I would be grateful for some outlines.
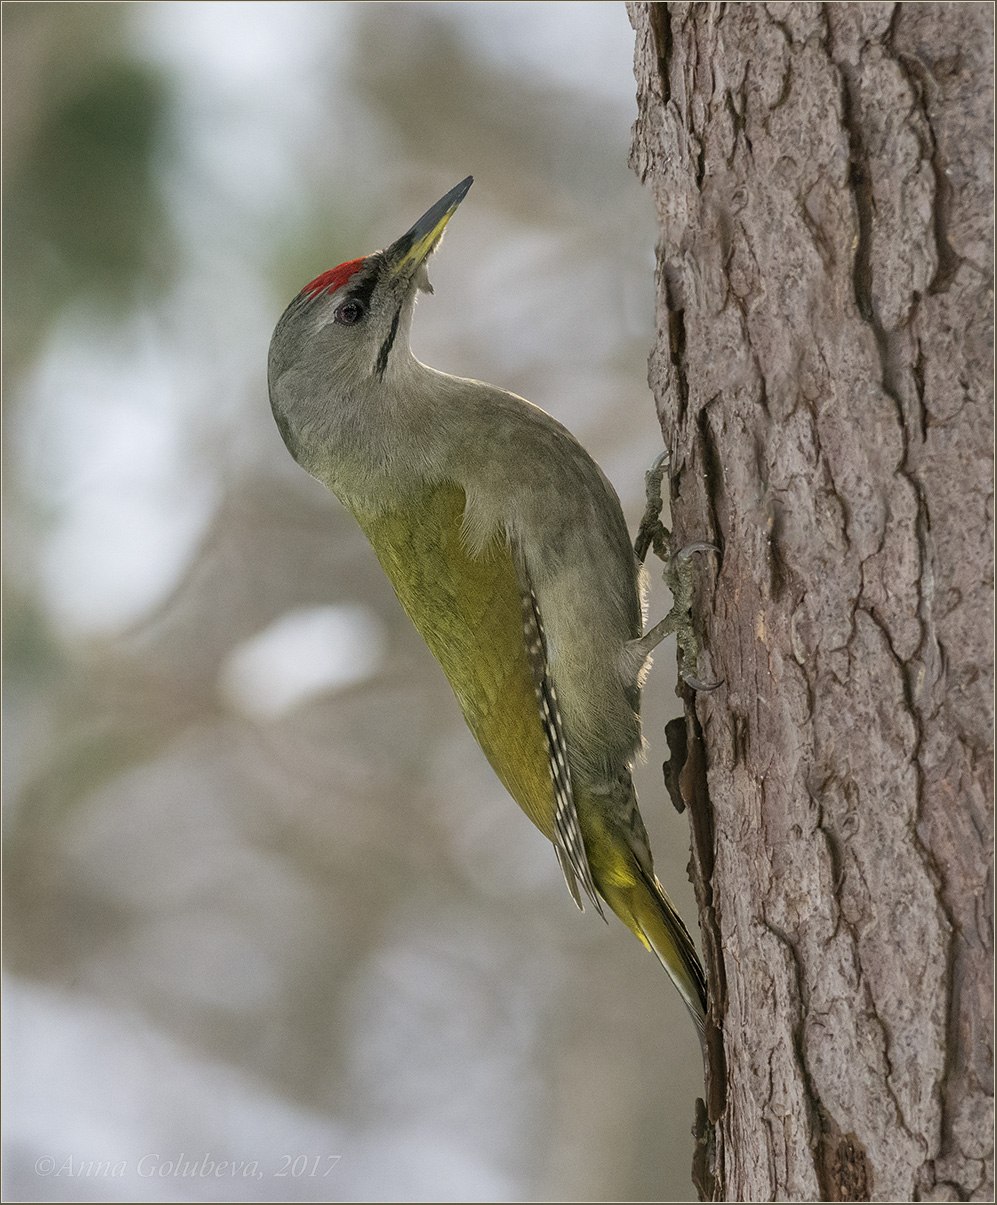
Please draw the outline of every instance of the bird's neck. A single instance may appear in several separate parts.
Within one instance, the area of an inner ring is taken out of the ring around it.
[[[351,382],[328,392],[326,404],[313,414],[313,430],[303,434],[296,456],[302,465],[353,509],[376,510],[391,509],[411,491],[431,480],[445,478],[452,456],[453,424],[448,421],[450,382],[457,380],[420,363],[407,347],[397,349],[384,375]]]

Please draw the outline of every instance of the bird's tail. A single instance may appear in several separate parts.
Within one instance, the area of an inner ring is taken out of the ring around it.
[[[656,877],[637,870],[628,883],[617,883],[600,889],[613,910],[657,958],[677,988],[693,1019],[702,1043],[705,1034],[706,987],[704,971],[694,944],[688,930]]]
[[[636,902],[633,914],[636,925],[635,932],[653,952],[678,989],[693,1019],[702,1041],[705,1031],[705,1016],[707,1007],[705,974],[698,953],[687,928],[656,877],[647,882],[642,876],[637,885]]]
[[[693,1019],[702,1044],[705,1034],[706,984],[704,971],[691,936],[653,871],[647,837],[629,776],[617,779],[618,791],[609,797],[583,796],[580,812],[586,851],[596,888],[618,917],[657,958],[677,988]]]

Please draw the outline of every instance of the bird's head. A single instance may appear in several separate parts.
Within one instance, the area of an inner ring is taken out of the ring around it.
[[[371,387],[381,386],[394,367],[411,359],[409,340],[412,312],[418,291],[432,292],[425,264],[440,241],[445,227],[474,181],[469,176],[433,205],[402,237],[383,250],[344,263],[316,277],[299,292],[279,320],[270,345],[268,372],[271,403],[285,441],[294,455],[301,431],[320,416],[308,412],[329,399],[330,389],[339,398],[368,394]]]

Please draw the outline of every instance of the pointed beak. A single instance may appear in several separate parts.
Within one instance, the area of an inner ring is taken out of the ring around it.
[[[432,253],[441,238],[446,225],[469,190],[473,182],[473,177],[468,176],[431,207],[405,234],[383,252],[392,276],[401,279],[410,278]]]

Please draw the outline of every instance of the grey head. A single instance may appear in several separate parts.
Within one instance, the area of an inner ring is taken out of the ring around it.
[[[341,412],[384,389],[385,379],[414,361],[408,344],[413,310],[418,291],[431,291],[425,263],[440,241],[446,225],[474,181],[469,176],[431,207],[402,237],[385,249],[342,264],[311,280],[289,304],[277,324],[269,348],[268,381],[271,406],[282,437],[293,457],[309,471],[317,472],[317,445],[335,437],[336,429],[357,416]]]

